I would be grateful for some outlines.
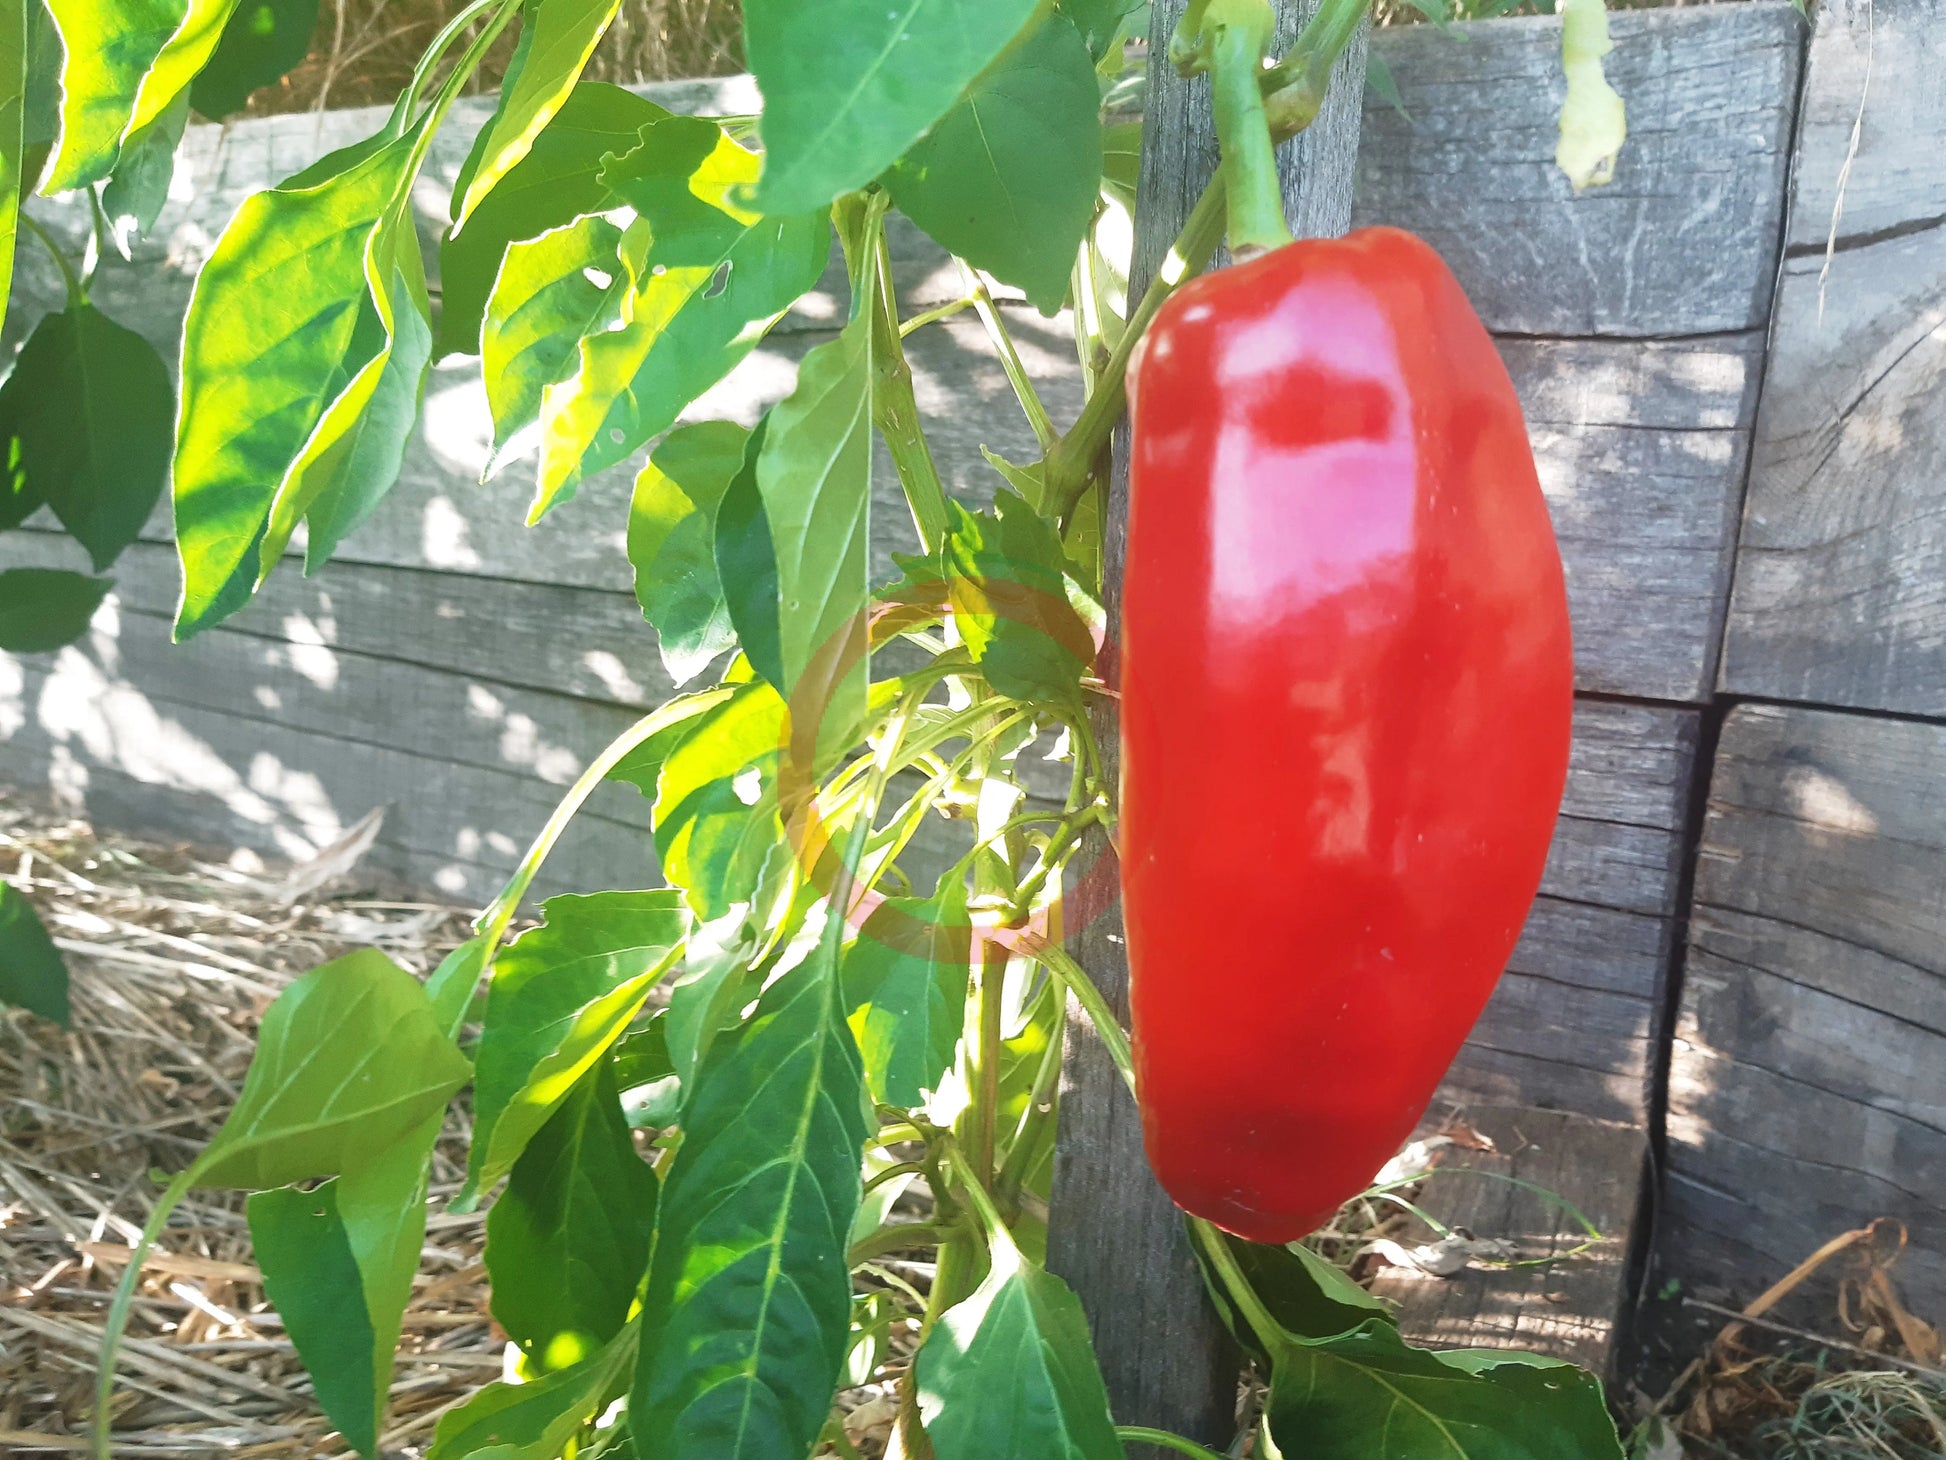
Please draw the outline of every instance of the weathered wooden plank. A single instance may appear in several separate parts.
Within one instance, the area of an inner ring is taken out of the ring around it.
[[[1671,1063],[1668,1123],[1672,1228],[1664,1261],[1685,1272],[1687,1232],[1708,1233],[1718,1256],[1742,1252],[1733,1276],[1752,1290],[1773,1279],[1827,1236],[1885,1213],[1908,1221],[1915,1246],[1899,1271],[1911,1297],[1924,1304],[1946,1300],[1946,1220],[1946,876],[1946,727],[1799,708],[1742,706],[1725,724],[1698,861],[1689,950]]]
[[[1777,304],[1774,344],[1763,394],[1724,655],[1723,686],[1740,693],[1930,714],[1946,713],[1946,424],[1936,406],[1946,378],[1946,174],[1937,161],[1946,139],[1946,97],[1937,81],[1946,63],[1946,4],[1939,0],[1848,1],[1820,7],[1808,64],[1788,257]]]
[[[1642,1130],[1551,1111],[1501,1107],[1471,1107],[1465,1112],[1470,1124],[1494,1143],[1494,1151],[1449,1150],[1419,1204],[1446,1225],[1512,1244],[1514,1258],[1534,1266],[1467,1269],[1446,1279],[1408,1269],[1386,1268],[1373,1291],[1399,1304],[1402,1330],[1416,1342],[1439,1347],[1491,1347],[1543,1352],[1606,1374],[1614,1354],[1617,1323],[1630,1304],[1627,1284],[1648,1147]],[[1532,1188],[1550,1192],[1579,1208],[1602,1235],[1592,1246],[1583,1228],[1561,1207]],[[1408,1246],[1435,1238],[1431,1230],[1416,1223],[1400,1241]]]
[[[1431,26],[1382,31],[1376,47],[1396,79],[1408,116],[1380,103],[1368,104],[1358,187],[1357,220],[1410,227],[1437,244],[1494,330],[1543,335],[1665,335],[1759,328],[1767,318],[1780,226],[1801,46],[1801,20],[1783,3],[1618,12],[1611,21],[1616,47],[1605,66],[1630,107],[1630,136],[1611,185],[1576,196],[1553,162],[1561,95],[1559,19],[1548,16],[1467,26],[1470,43],[1458,44]]]

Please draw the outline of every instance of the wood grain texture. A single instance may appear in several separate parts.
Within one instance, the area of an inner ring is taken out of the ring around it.
[[[1358,186],[1358,223],[1394,223],[1424,235],[1447,257],[1492,330],[1525,334],[1654,336],[1761,328],[1769,314],[1801,50],[1802,20],[1781,0],[1755,4],[1616,13],[1607,72],[1629,104],[1629,137],[1611,185],[1575,195],[1553,162],[1561,91],[1559,19],[1547,16],[1466,26],[1471,42],[1458,44],[1432,27],[1390,27],[1377,38],[1377,53],[1391,68],[1408,116],[1376,100],[1368,104]]]
[[[1753,1293],[1837,1232],[1884,1214],[1906,1221],[1913,1239],[1898,1274],[1920,1312],[1946,1299],[1946,952],[1946,727],[1802,708],[1744,706],[1733,711],[1724,728],[1699,855],[1688,958],[1669,1080],[1670,1231],[1664,1261],[1685,1272],[1690,1235]]]
[[[1822,6],[1808,64],[1790,243],[1757,432],[1724,654],[1722,685],[1736,693],[1935,715],[1946,711],[1946,422],[1937,406],[1946,381],[1946,171],[1938,163],[1946,138],[1946,96],[1938,82],[1946,61],[1946,5],[1937,0],[1885,0]],[[1856,125],[1858,130],[1838,216],[1838,187]]]
[[[1449,1148],[1418,1203],[1443,1224],[1512,1245],[1514,1260],[1534,1265],[1503,1268],[1472,1267],[1445,1279],[1410,1268],[1386,1268],[1374,1286],[1376,1294],[1400,1304],[1401,1327],[1409,1339],[1428,1346],[1518,1349],[1568,1359],[1605,1376],[1614,1354],[1617,1318],[1628,1309],[1627,1282],[1648,1148],[1642,1130],[1552,1111],[1478,1105],[1466,1112],[1467,1123],[1494,1143],[1491,1152]],[[1582,1211],[1601,1235],[1591,1246],[1586,1231],[1559,1205],[1532,1188],[1553,1193]],[[1435,1240],[1432,1230],[1416,1222],[1398,1241],[1408,1247]]]

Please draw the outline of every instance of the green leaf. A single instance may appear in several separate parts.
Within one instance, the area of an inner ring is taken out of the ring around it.
[[[870,597],[868,542],[871,476],[873,367],[870,312],[862,309],[837,338],[813,349],[801,362],[792,394],[770,411],[758,452],[755,475],[776,561],[780,691],[792,704],[794,717],[816,716],[821,750],[849,744],[864,709],[867,677],[866,613]]]
[[[1081,1302],[1060,1278],[1028,1262],[1002,1227],[993,1230],[989,1272],[975,1293],[943,1314],[915,1358],[916,1389],[925,1426],[939,1460],[1121,1460],[1125,1453],[1115,1432]]]
[[[535,139],[562,107],[593,50],[619,9],[620,0],[525,0],[519,45],[502,86],[500,103],[475,150],[476,159],[456,215],[456,228],[461,229],[474,211],[504,177],[528,155]]]
[[[601,1413],[610,1391],[636,1358],[638,1328],[630,1324],[598,1354],[573,1367],[520,1384],[492,1383],[440,1418],[427,1460],[556,1460],[577,1430]]]
[[[699,918],[709,923],[730,913],[736,905],[759,901],[759,891],[791,857],[778,818],[777,770],[787,713],[783,701],[767,683],[755,682],[739,687],[731,698],[702,717],[666,757],[661,768],[653,814],[655,847],[665,878],[681,889]]]
[[[35,493],[50,505],[70,534],[87,550],[97,570],[105,569],[139,534],[165,487],[173,434],[174,394],[166,366],[147,341],[87,304],[71,304],[64,311],[44,316],[23,348],[0,395],[19,442],[20,464]]]
[[[246,1206],[254,1257],[264,1276],[264,1288],[310,1376],[321,1408],[355,1451],[364,1456],[375,1453],[378,1424],[378,1399],[372,1380],[375,1341],[358,1268],[337,1209],[338,1181],[333,1179],[310,1191],[287,1187],[251,1194]]]
[[[1073,24],[1086,44],[1093,63],[1103,59],[1122,30],[1124,19],[1142,7],[1143,0],[1057,0],[1055,10]]]
[[[100,180],[112,172],[124,141],[163,114],[191,84],[216,47],[238,0],[48,0],[65,49],[62,83],[61,137],[44,190],[53,194]]]
[[[896,205],[941,245],[1003,281],[1020,287],[1043,314],[1055,314],[1065,301],[1076,254],[1092,220],[1103,173],[1103,141],[1099,88],[1089,47],[1070,19],[1052,12],[977,79],[958,102],[884,177]]]
[[[616,1044],[612,1062],[625,1121],[631,1130],[661,1129],[678,1124],[681,1105],[681,1083],[668,1042],[669,1013],[666,1009],[655,1012],[643,1027],[632,1031]]]
[[[297,509],[326,492],[344,492],[348,467],[373,468],[357,432],[362,411],[380,395],[380,408],[397,405],[396,392],[379,390],[393,353],[393,328],[405,311],[397,308],[401,275],[410,294],[417,246],[400,218],[413,160],[412,137],[382,134],[322,160],[277,188],[253,195],[241,205],[197,279],[185,321],[174,477],[177,535],[185,581],[176,634],[185,638],[236,611],[276,559],[266,549],[277,503],[284,504],[276,532],[287,536]],[[387,235],[406,233],[393,248]]]
[[[722,497],[742,466],[750,432],[736,423],[717,421],[677,428],[659,444],[635,482],[626,547],[635,575],[635,592],[645,617],[657,630],[662,660],[673,681],[681,686],[737,642],[715,561],[715,519]]]
[[[185,95],[125,142],[114,170],[101,191],[102,208],[108,218],[118,250],[127,260],[133,237],[149,233],[166,202],[175,171],[176,153],[188,121],[189,101]]]
[[[576,84],[550,122],[533,140],[530,150],[473,209],[463,231],[448,234],[440,249],[441,307],[438,336],[438,354],[479,352],[482,322],[509,244],[532,239],[614,205],[600,174],[608,154],[626,154],[639,144],[642,129],[670,115],[666,110],[620,87],[587,81]],[[617,264],[611,247],[607,269],[614,273]]]
[[[0,881],[0,1001],[23,1008],[66,1027],[70,1025],[69,980],[63,960],[26,895],[9,884]]]
[[[1222,1233],[1238,1265],[1271,1315],[1292,1335],[1308,1339],[1330,1338],[1348,1333],[1375,1319],[1396,1326],[1393,1310],[1327,1261],[1303,1247],[1260,1244]],[[1253,1329],[1236,1310],[1221,1279],[1212,1272],[1201,1244],[1192,1240],[1190,1246],[1204,1272],[1207,1289],[1218,1312],[1234,1337],[1250,1352],[1267,1363],[1267,1357]]]
[[[379,1418],[383,1419],[404,1312],[409,1303],[425,1240],[430,1155],[444,1121],[442,1108],[429,1114],[420,1125],[380,1151],[367,1153],[337,1179],[339,1213],[359,1272],[363,1295],[374,1335],[374,1347],[368,1371],[375,1388]]]
[[[1613,48],[1604,0],[1564,0],[1559,9],[1562,17],[1562,60],[1567,86],[1560,116],[1556,162],[1578,192],[1591,185],[1611,182],[1618,157],[1626,138],[1626,109],[1623,100],[1605,77],[1602,60]]]
[[[683,1112],[684,1142],[664,1185],[642,1317],[641,1350],[628,1417],[638,1449],[661,1460],[778,1460],[807,1454],[822,1428],[846,1352],[851,1307],[845,1241],[860,1200],[860,1168],[865,1131],[859,1058],[837,1007],[836,920],[810,959],[772,984],[745,1025],[718,1038]]]
[[[21,197],[33,184],[25,175],[27,147],[27,102],[30,56],[30,13],[39,9],[39,0],[0,0],[0,322],[4,321],[11,288]]]
[[[1408,1347],[1390,1322],[1375,1318],[1350,1333],[1314,1342],[1288,1338],[1278,1343],[1266,1416],[1273,1457],[1310,1460],[1391,1460],[1406,1454],[1417,1460],[1620,1460],[1622,1450],[1599,1383],[1590,1373],[1563,1362],[1501,1351],[1432,1352]]]
[[[765,213],[784,214],[814,210],[874,179],[952,108],[969,84],[996,59],[1036,13],[1036,0],[904,0],[888,8],[877,0],[840,0],[812,7],[793,0],[746,0],[745,52],[765,98],[761,128],[767,159],[755,205]]]
[[[0,383],[0,532],[22,524],[45,504],[37,483],[30,479],[23,466],[19,438],[13,419],[12,401],[4,385]]]
[[[469,1204],[501,1178],[579,1080],[621,1034],[680,951],[687,921],[677,893],[659,890],[556,897],[543,904],[544,923],[506,948],[495,961],[477,1057],[475,1128],[466,1183],[455,1204]]]
[[[583,1075],[515,1162],[507,1187],[488,1214],[485,1260],[491,1282],[493,1315],[528,1356],[528,1372],[568,1369],[620,1332],[647,1264],[657,1198],[657,1178],[636,1152],[622,1110],[613,1062],[602,1059]]]
[[[261,1024],[258,1045],[235,1109],[192,1169],[197,1184],[261,1190],[355,1170],[444,1110],[447,1100],[471,1076],[471,1067],[437,1024],[421,983],[375,950],[360,950],[314,970],[295,981],[272,1003]]]
[[[774,321],[819,279],[829,259],[829,222],[823,210],[790,216],[762,216],[737,202],[758,171],[760,161],[711,122],[674,116],[644,130],[642,144],[601,175],[616,197],[639,213],[621,241],[622,291],[616,324],[581,338],[572,372],[544,393],[539,490],[529,520],[572,494],[583,478],[622,460],[674,423],[681,410],[746,356]]]
[[[21,568],[0,571],[0,651],[21,654],[53,651],[77,640],[86,633],[93,615],[112,586],[110,580],[91,578],[77,573],[51,569]]]
[[[319,0],[241,0],[225,27],[209,59],[191,85],[188,98],[201,115],[219,120],[244,109],[252,92],[277,82],[303,62],[309,51],[319,15]]]
[[[713,533],[713,552],[718,578],[725,591],[726,609],[746,660],[753,671],[773,685],[784,682],[777,558],[762,494],[758,486],[758,465],[771,420],[771,411],[764,412],[746,443],[744,460],[718,504]]]
[[[615,316],[620,299],[618,250],[623,231],[603,216],[588,216],[508,247],[488,302],[479,340],[487,397],[495,429],[489,475],[529,446],[538,426],[545,390],[572,371],[581,339]]]
[[[923,1091],[936,1090],[945,1071],[952,1065],[964,1021],[971,948],[971,925],[966,910],[966,880],[954,877],[946,879],[932,899],[888,898],[870,914],[847,951],[843,963],[844,1004],[861,1053],[868,1087],[875,1101],[904,1108],[920,1105]]]
[[[486,942],[485,935],[476,935],[448,954],[427,978],[425,988],[437,1025],[450,1038],[457,1039],[472,1001],[472,995],[483,970]]]
[[[963,641],[991,685],[1002,694],[1026,701],[1076,698],[1082,672],[1093,660],[1093,636],[1067,595],[1066,561],[1056,529],[1013,491],[996,491],[994,514],[969,512],[957,503],[949,503],[951,527],[940,549],[949,597]]]

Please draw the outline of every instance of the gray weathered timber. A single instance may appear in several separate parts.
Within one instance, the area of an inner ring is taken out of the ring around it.
[[[1493,330],[1527,334],[1660,336],[1762,328],[1769,313],[1804,24],[1787,4],[1760,4],[1617,13],[1610,24],[1616,45],[1606,70],[1629,104],[1630,136],[1611,185],[1576,196],[1552,161],[1561,94],[1558,21],[1546,17],[1467,26],[1472,42],[1456,44],[1431,26],[1388,29],[1377,39],[1378,53],[1392,68],[1407,113],[1368,103],[1356,221],[1398,224],[1420,233],[1439,246]]]
[[[1061,1115],[1050,1213],[1048,1262],[1083,1299],[1114,1413],[1130,1422],[1151,1424],[1221,1447],[1233,1430],[1238,1356],[1204,1294],[1179,1213],[1148,1168],[1136,1104],[1078,1005],[1071,1005],[1061,1081]],[[1207,80],[1178,77],[1163,56],[1185,4],[1163,0],[1152,11],[1151,52],[1130,278],[1131,300],[1147,288],[1219,163]],[[1318,120],[1295,143],[1279,150],[1278,164],[1287,219],[1298,237],[1337,236],[1349,225],[1358,141],[1366,39],[1364,28],[1339,62]],[[1118,902],[1088,923],[1073,939],[1076,956],[1124,1024],[1128,1019],[1128,971]],[[1118,435],[1104,522],[1104,594],[1111,634],[1118,619],[1126,539],[1128,472],[1125,427]],[[1093,718],[1109,776],[1120,764],[1113,704],[1103,704]],[[1277,3],[1279,48],[1290,44],[1315,4]],[[1112,855],[1099,831],[1092,851]]]
[[[1669,1103],[1670,1229],[1664,1259],[1681,1272],[1718,1260],[1754,1292],[1833,1234],[1883,1214],[1906,1221],[1913,1240],[1898,1270],[1906,1295],[1923,1312],[1946,1300],[1946,952],[1946,727],[1795,707],[1744,706],[1732,712],[1723,731],[1698,861],[1687,964],[1671,1069]]]
[[[1724,651],[1722,685],[1733,692],[1907,712],[1946,714],[1946,497],[1938,486],[1946,464],[1946,420],[1938,406],[1946,380],[1946,171],[1938,161],[1946,133],[1946,96],[1938,82],[1946,61],[1946,5],[1936,0],[1821,6],[1807,73],[1795,203],[1757,434]],[[1860,136],[1836,219],[1838,173],[1845,167],[1855,122]],[[1864,93],[1867,46],[1872,47],[1871,93]],[[1825,246],[1834,225],[1838,234],[1827,272]]]
[[[1373,1291],[1400,1304],[1402,1330],[1415,1342],[1436,1347],[1489,1347],[1547,1353],[1606,1374],[1613,1359],[1617,1317],[1628,1308],[1628,1274],[1648,1144],[1641,1129],[1558,1112],[1503,1106],[1474,1106],[1466,1112],[1467,1124],[1493,1143],[1490,1152],[1449,1147],[1417,1203],[1446,1226],[1512,1245],[1514,1260],[1532,1265],[1498,1268],[1471,1267],[1449,1278],[1432,1277],[1415,1268],[1388,1267],[1376,1280]],[[1602,1236],[1591,1244],[1584,1228],[1542,1192],[1551,1192],[1583,1213]],[[1408,1247],[1435,1239],[1431,1230],[1416,1223],[1396,1240]]]

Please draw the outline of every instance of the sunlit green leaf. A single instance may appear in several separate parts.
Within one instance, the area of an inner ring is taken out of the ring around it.
[[[617,283],[621,229],[602,216],[586,216],[530,239],[508,245],[486,309],[479,340],[486,391],[494,428],[494,452],[489,472],[523,450],[539,422],[544,392],[573,369],[581,339],[614,316],[623,288]]]
[[[357,1169],[435,1116],[472,1073],[468,1062],[437,1025],[421,983],[375,950],[360,950],[314,970],[294,982],[272,1003],[260,1026],[258,1047],[234,1110],[192,1169],[199,1184],[261,1190]]]
[[[967,86],[998,56],[1036,12],[1035,0],[906,0],[891,8],[872,0],[839,0],[812,7],[793,0],[747,0],[744,9],[746,55],[764,96],[762,131],[767,161],[755,205],[767,213],[789,214],[816,209],[879,176],[953,106]]]
[[[1088,47],[1070,19],[1058,13],[1049,15],[974,82],[957,104],[886,174],[885,182],[899,208],[943,246],[1005,282],[1020,286],[1043,313],[1054,314],[1065,300],[1076,253],[1094,214],[1103,166],[1099,87]]]
[[[1028,1261],[1003,1229],[992,1233],[989,1273],[974,1294],[944,1313],[915,1358],[915,1379],[921,1412],[938,1460],[1120,1460],[1125,1453],[1115,1433],[1081,1302],[1061,1279]]]
[[[574,87],[548,125],[534,138],[529,152],[472,211],[463,230],[444,239],[440,252],[441,304],[437,352],[477,353],[487,304],[509,244],[531,239],[614,205],[600,174],[608,154],[624,155],[639,144],[642,129],[670,115],[663,108],[620,87],[583,80]],[[615,272],[614,250],[609,249],[609,272]]]
[[[527,156],[537,136],[561,108],[596,45],[619,9],[620,0],[525,0],[519,45],[502,86],[500,104],[486,128],[455,218],[460,228],[503,177]]]
[[[166,484],[173,433],[174,394],[167,368],[148,341],[86,304],[70,304],[66,310],[43,317],[19,354],[13,373],[0,390],[0,407],[18,435],[20,465],[36,494],[50,505],[70,534],[87,550],[97,570],[104,569],[139,535]]]
[[[1589,186],[1611,182],[1619,154],[1626,138],[1626,109],[1623,100],[1605,77],[1602,60],[1613,48],[1604,0],[1562,0],[1562,60],[1567,86],[1560,117],[1556,161],[1577,192]]]
[[[184,638],[237,610],[274,559],[262,554],[276,501],[287,503],[278,531],[295,525],[291,508],[322,491],[345,491],[343,445],[350,438],[361,471],[385,466],[356,449],[361,408],[373,402],[393,353],[392,328],[408,310],[398,309],[400,276],[409,294],[416,272],[415,243],[399,223],[413,155],[410,135],[390,139],[381,135],[323,160],[279,187],[244,201],[198,278],[185,323],[174,477],[177,538],[186,578],[176,631]],[[388,459],[397,440],[395,414],[374,443]],[[356,495],[369,501],[372,483]],[[406,233],[393,248],[389,235]]]
[[[1081,673],[1093,658],[1093,635],[1068,598],[1065,558],[1056,529],[1016,494],[1004,489],[995,493],[995,513],[970,512],[956,503],[949,503],[951,527],[939,553],[947,575],[947,591],[962,638],[989,682],[1003,694],[1029,701],[1076,697]]]
[[[69,982],[65,965],[33,906],[19,889],[0,881],[0,1002],[20,1007],[65,1026],[70,1023]]]
[[[626,549],[635,573],[635,592],[644,614],[657,630],[662,660],[675,684],[687,683],[736,642],[715,560],[714,533],[717,508],[743,462],[750,431],[732,422],[705,422],[676,429],[659,444],[637,479],[631,505]]]
[[[653,816],[656,851],[666,878],[682,890],[698,917],[707,922],[726,916],[737,903],[750,903],[791,855],[778,820],[777,771],[786,713],[782,700],[768,684],[756,682],[740,687],[729,701],[706,714],[668,754],[661,767]]]
[[[425,1240],[430,1155],[443,1123],[444,1109],[432,1112],[419,1126],[380,1150],[363,1152],[362,1158],[336,1179],[339,1215],[360,1276],[363,1297],[373,1330],[374,1346],[368,1371],[376,1393],[379,1416],[382,1422],[405,1309],[409,1303]]]
[[[824,1422],[846,1352],[851,1303],[845,1241],[860,1199],[860,1164],[865,1131],[859,1058],[837,1007],[836,928],[806,962],[771,985],[745,1025],[718,1037],[683,1111],[684,1142],[664,1186],[642,1317],[641,1352],[628,1412],[637,1448],[662,1460],[774,1460],[807,1455]]]
[[[178,98],[163,113],[131,136],[123,146],[113,172],[100,191],[101,202],[122,257],[129,257],[132,238],[149,233],[166,202],[175,171],[176,153],[188,120],[189,102],[186,95]]]
[[[577,1365],[522,1384],[492,1383],[440,1418],[427,1460],[556,1460],[577,1429],[600,1414],[610,1392],[631,1366],[636,1355],[638,1327],[631,1323],[599,1353]]]
[[[965,879],[947,878],[933,899],[889,898],[865,920],[843,962],[843,999],[862,1057],[867,1083],[875,1100],[900,1107],[916,1107],[953,1062],[964,1019],[971,948]]]
[[[600,1059],[577,1083],[522,1152],[488,1217],[485,1255],[494,1317],[527,1354],[530,1371],[563,1369],[581,1361],[621,1331],[647,1263],[657,1198],[657,1178],[633,1147],[612,1062]]]
[[[495,961],[477,1057],[478,1069],[474,1096],[475,1126],[467,1183],[458,1201],[467,1203],[499,1181],[577,1082],[620,1035],[679,952],[688,923],[677,893],[660,890],[557,897],[543,904],[544,923],[506,948]]]
[[[11,287],[20,201],[32,182],[24,176],[27,150],[26,113],[30,55],[30,12],[38,9],[38,0],[0,0],[0,322],[4,320]]]
[[[0,651],[20,654],[46,652],[71,644],[86,633],[91,619],[112,586],[112,582],[62,570],[19,568],[0,571]]]
[[[202,115],[219,120],[244,109],[253,91],[275,83],[302,63],[308,53],[319,15],[319,0],[240,0],[210,57],[190,87],[189,99]]]
[[[620,244],[623,291],[615,325],[582,338],[571,373],[547,389],[543,404],[540,478],[533,518],[573,493],[582,478],[619,462],[674,423],[681,410],[745,356],[780,315],[818,280],[828,261],[829,225],[823,209],[792,216],[761,216],[737,201],[760,167],[758,159],[711,122],[674,116],[645,130],[643,144],[601,174],[612,193],[639,213]]]

